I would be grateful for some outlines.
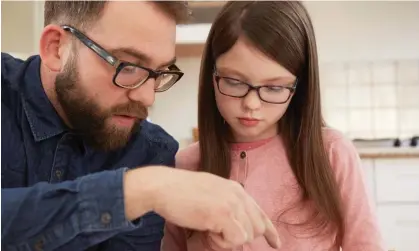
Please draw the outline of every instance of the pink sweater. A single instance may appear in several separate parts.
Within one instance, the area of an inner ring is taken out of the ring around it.
[[[282,244],[281,251],[337,251],[341,247],[343,251],[380,251],[384,250],[373,207],[368,196],[359,157],[356,150],[350,141],[345,138],[338,132],[331,129],[324,129],[325,145],[333,168],[343,201],[345,225],[345,235],[340,246],[333,245],[335,236],[304,236],[304,230],[287,225],[282,222],[295,222],[310,214],[309,207],[293,207],[292,204],[299,201],[299,192],[295,185],[297,183],[285,154],[283,143],[280,136],[260,142],[237,144],[232,145],[232,166],[231,179],[238,181],[244,185],[245,189],[256,201],[272,220],[278,231]],[[203,233],[194,234],[188,239],[184,230],[172,224],[167,223],[161,251],[201,251],[212,250]],[[195,143],[180,151],[176,157],[176,167],[192,170],[197,170],[199,163],[199,145]],[[268,251],[273,249],[269,247],[265,240],[261,237],[237,250],[251,251]],[[281,213],[290,208],[292,209],[281,216],[280,220],[277,219]]]

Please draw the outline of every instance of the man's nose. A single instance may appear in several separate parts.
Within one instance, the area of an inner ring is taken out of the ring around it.
[[[155,79],[150,78],[138,88],[130,90],[128,95],[131,100],[136,102],[140,102],[142,104],[147,107],[149,107],[153,105],[155,100]]]

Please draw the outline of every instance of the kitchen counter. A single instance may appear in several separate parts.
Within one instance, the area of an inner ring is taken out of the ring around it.
[[[357,148],[359,154],[361,158],[365,159],[366,158],[419,158],[419,148],[403,147],[396,148],[390,147],[381,147],[374,148],[364,147],[362,147]]]

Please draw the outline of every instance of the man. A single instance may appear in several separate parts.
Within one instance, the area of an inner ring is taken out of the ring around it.
[[[2,249],[8,250],[159,250],[164,223],[163,218],[184,227],[219,234],[225,247],[235,247],[262,235],[275,247],[277,240],[276,233],[266,216],[240,186],[230,181],[209,174],[189,172],[173,169],[175,155],[178,149],[178,143],[161,128],[147,121],[147,107],[153,104],[156,91],[166,91],[184,75],[175,65],[175,24],[184,20],[187,12],[186,4],[177,2],[145,2],[47,1],[45,5],[45,26],[41,36],[39,56],[33,56],[24,62],[2,53]]]

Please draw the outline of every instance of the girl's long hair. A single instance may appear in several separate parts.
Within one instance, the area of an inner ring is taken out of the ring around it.
[[[315,36],[310,17],[302,3],[291,1],[230,1],[224,6],[213,24],[206,43],[201,66],[198,101],[198,118],[200,157],[200,170],[228,178],[230,174],[231,166],[230,149],[227,141],[228,129],[216,105],[212,74],[216,59],[231,48],[239,38],[243,38],[256,48],[283,66],[298,78],[298,86],[286,112],[278,123],[278,128],[284,141],[290,163],[302,194],[302,202],[312,202],[317,213],[314,220],[319,228],[328,229],[330,225],[339,236],[343,235],[344,226],[339,191],[324,144],[322,129],[324,125],[321,110],[318,61]]]

